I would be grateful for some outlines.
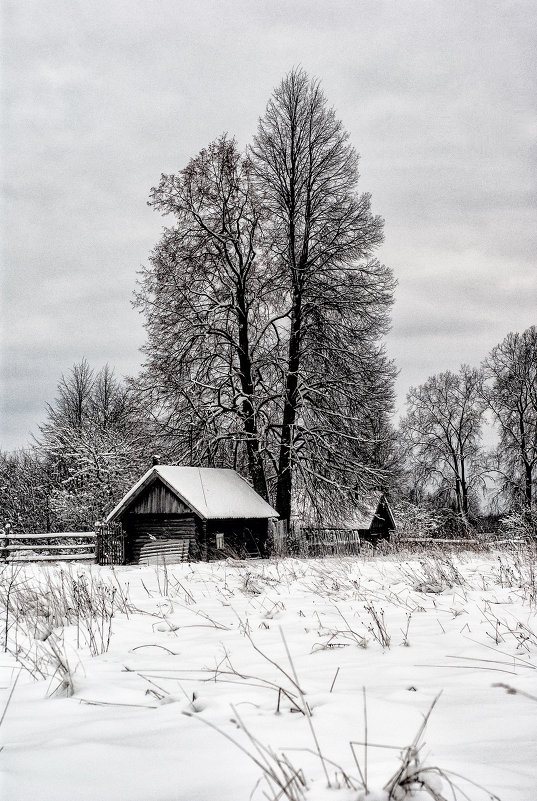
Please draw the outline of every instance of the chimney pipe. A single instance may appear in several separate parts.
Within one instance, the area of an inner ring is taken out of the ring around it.
[[[153,466],[159,465],[161,456],[156,454],[152,456],[152,462]]]

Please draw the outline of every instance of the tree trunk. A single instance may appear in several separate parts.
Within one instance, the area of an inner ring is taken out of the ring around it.
[[[298,381],[300,362],[300,345],[302,316],[301,311],[301,293],[295,289],[289,341],[289,351],[281,434],[276,501],[276,507],[281,519],[289,524],[291,516],[292,491],[293,443],[293,428],[296,417],[298,394]]]
[[[532,465],[527,463],[525,465],[525,504],[529,513],[531,518],[532,498],[533,481],[532,470]]]
[[[466,480],[465,475],[465,466],[464,459],[465,458],[461,457],[461,476],[460,483],[461,493],[462,507],[461,511],[463,520],[466,524],[468,521],[468,489]]]
[[[254,390],[252,372],[253,374],[248,332],[248,316],[244,288],[240,285],[237,295],[239,326],[238,336],[239,342],[238,355],[240,371],[241,388],[243,393],[242,412],[244,430],[246,435],[246,444],[250,477],[255,490],[264,500],[269,501],[266,478],[255,417],[255,411],[253,403],[253,396]]]
[[[457,476],[455,480],[456,503],[457,507],[457,513],[462,516],[462,500],[461,485],[460,478]]]

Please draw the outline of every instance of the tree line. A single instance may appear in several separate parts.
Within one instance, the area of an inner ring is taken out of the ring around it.
[[[509,333],[502,342],[495,346],[478,369],[463,365],[457,373],[447,371],[431,377],[421,386],[411,389],[407,397],[407,414],[401,419],[399,435],[407,473],[407,493],[418,502],[452,508],[465,526],[479,515],[481,497],[486,489],[498,508],[520,515],[520,526],[535,530],[537,498],[537,326],[532,326],[521,333]],[[488,419],[497,432],[497,445],[490,451],[483,447],[483,427]]]
[[[478,510],[478,494],[493,469],[506,502],[530,517],[535,501],[536,424],[535,373],[536,356],[535,329],[511,335],[492,352],[481,368],[442,373],[409,392],[406,414],[398,427],[393,425],[395,368],[384,347],[395,287],[394,275],[375,255],[383,240],[383,220],[371,210],[371,196],[359,191],[358,155],[318,83],[296,68],[275,88],[250,145],[244,150],[226,133],[207,146],[176,174],[164,174],[150,193],[149,204],[169,221],[143,269],[134,299],[147,329],[141,373],[122,383],[107,365],[96,372],[83,359],[62,379],[31,450],[1,456],[0,513],[4,521],[27,530],[87,528],[105,515],[147,466],[154,452],[170,463],[235,467],[286,521],[294,515],[342,520],[372,492],[382,491],[415,504],[449,507],[466,526]],[[494,456],[483,452],[480,429],[488,412],[499,428],[501,442]]]
[[[148,432],[143,425],[130,388],[116,377],[108,365],[95,372],[84,358],[60,379],[55,400],[46,406],[46,418],[35,437],[32,448],[0,455],[0,517],[3,525],[9,523],[13,529],[26,533],[74,530],[92,530],[95,522],[102,519],[110,511],[129,485],[138,478],[146,460],[146,450],[149,444]]]

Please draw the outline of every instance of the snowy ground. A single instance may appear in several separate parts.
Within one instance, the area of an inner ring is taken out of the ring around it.
[[[397,770],[435,698],[440,694],[419,744],[418,762],[408,766],[431,786],[410,794],[395,788],[392,798],[485,799],[494,794],[504,801],[530,801],[537,798],[537,579],[529,553],[495,553],[410,557],[384,557],[179,564],[168,567],[125,567],[116,569],[72,566],[4,568],[4,587],[11,581],[9,640],[29,668],[46,675],[36,682],[22,669],[0,727],[0,797],[13,801],[236,801],[274,797],[260,767],[238,747],[246,748],[263,765],[274,765],[261,746],[285,753],[297,772],[288,797],[310,801],[356,801],[363,798],[366,781],[371,801],[389,798],[383,788]],[[69,626],[51,628],[51,612],[59,614],[51,587],[70,593],[99,585],[116,609],[110,627],[105,611],[91,620],[68,610]],[[0,655],[0,717],[19,670],[10,653]]]

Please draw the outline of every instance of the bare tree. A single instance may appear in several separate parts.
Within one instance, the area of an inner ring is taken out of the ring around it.
[[[250,152],[258,185],[265,202],[271,255],[287,306],[286,348],[278,354],[283,384],[276,505],[282,519],[290,518],[293,498],[293,474],[299,471],[304,489],[309,489],[316,507],[321,495],[347,497],[353,485],[370,485],[381,477],[362,457],[372,443],[364,441],[362,418],[366,406],[385,415],[392,401],[393,370],[377,340],[386,330],[394,283],[390,271],[372,258],[372,253],[382,240],[383,220],[370,214],[370,195],[357,193],[358,157],[333,109],[329,107],[318,81],[311,80],[303,70],[292,70],[272,94]]]
[[[411,388],[407,396],[407,413],[401,422],[401,433],[407,447],[407,457],[418,485],[422,488],[436,489],[453,500],[457,513],[467,523],[470,509],[470,499],[481,483],[484,471],[484,458],[480,447],[481,427],[485,410],[485,404],[482,397],[482,373],[464,364],[457,375],[449,371],[430,377],[422,386]]]
[[[34,451],[43,469],[50,478],[48,505],[55,526],[61,529],[74,527],[87,529],[110,510],[138,474],[147,457],[147,443],[134,406],[124,385],[116,379],[111,369],[107,365],[96,374],[83,359],[68,374],[61,377],[55,402],[47,405],[47,418],[40,428]]]
[[[266,499],[268,494],[263,455],[270,426],[272,402],[278,391],[267,354],[276,339],[273,303],[277,290],[264,256],[260,217],[262,208],[251,182],[249,162],[239,153],[235,142],[224,135],[199,154],[179,175],[162,175],[159,186],[152,190],[150,205],[174,218],[174,227],[167,229],[152,255],[150,267],[144,271],[137,303],[145,314],[148,337],[144,370],[135,385],[160,426],[168,443],[175,441],[175,457],[181,460],[187,454],[204,464],[242,463],[243,451],[253,487]]]
[[[9,523],[14,531],[29,534],[51,531],[56,523],[50,502],[55,477],[48,466],[35,450],[28,449],[7,453],[0,453],[0,525]]]
[[[522,333],[509,333],[503,341],[494,348],[484,363],[484,371],[486,379],[485,398],[500,432],[500,439],[497,451],[497,460],[503,480],[503,488],[511,499],[522,508],[530,520],[537,500],[536,486],[537,482],[537,326],[532,326]]]
[[[94,372],[90,367],[86,359],[82,359],[79,363],[74,365],[67,377],[62,375],[57,388],[57,397],[52,405],[46,404],[47,413],[49,424],[61,427],[68,427],[73,430],[80,429],[89,415],[92,404],[92,394],[94,383]]]

